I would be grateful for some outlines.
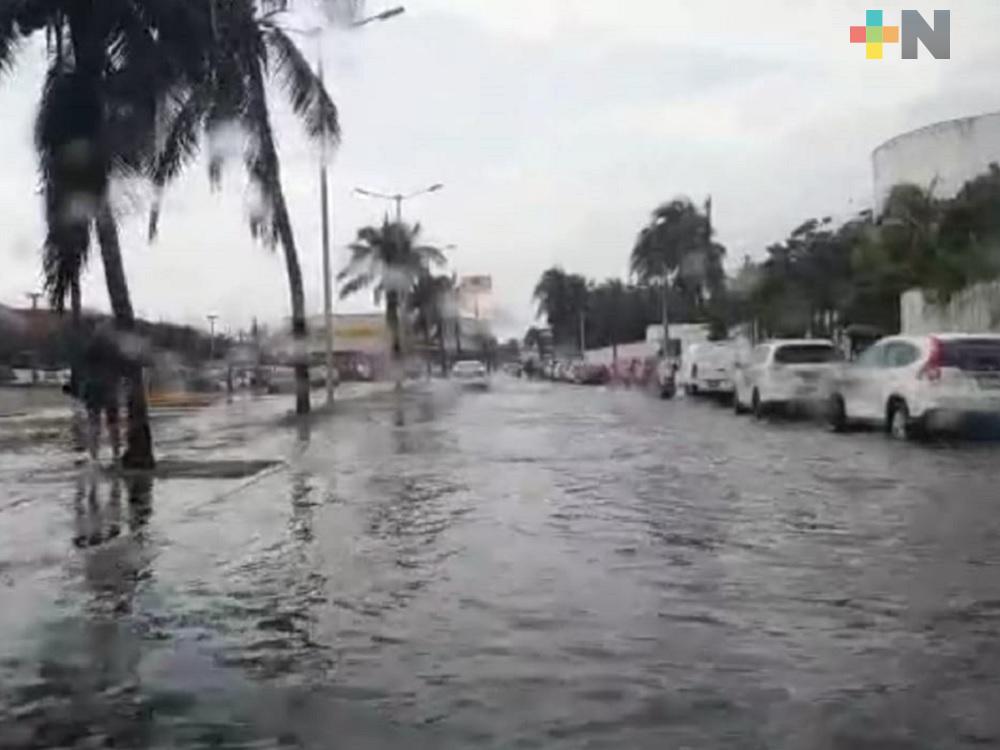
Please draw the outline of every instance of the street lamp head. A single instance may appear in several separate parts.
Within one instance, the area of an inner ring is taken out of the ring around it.
[[[386,21],[394,17],[405,13],[405,7],[398,6],[393,8],[383,11],[374,15],[354,22],[350,24],[350,28],[357,28],[365,26],[374,22]]]
[[[383,21],[388,20],[396,16],[403,14],[406,10],[404,6],[398,6],[376,14],[375,19],[379,21]]]
[[[436,192],[444,188],[444,185],[441,183],[436,183],[428,188],[427,192]]]

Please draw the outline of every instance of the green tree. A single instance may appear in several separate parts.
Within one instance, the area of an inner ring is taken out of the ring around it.
[[[688,198],[677,198],[654,209],[649,223],[641,230],[633,248],[630,259],[630,272],[643,285],[658,287],[660,295],[660,316],[666,335],[669,319],[669,290],[672,283],[679,281],[679,290],[690,298],[697,307],[710,277],[716,282],[720,280],[722,248],[711,243],[711,229],[708,218]]]
[[[421,277],[431,268],[445,264],[445,256],[439,249],[431,246],[418,244],[421,232],[420,224],[392,223],[386,218],[380,227],[368,226],[358,230],[355,242],[350,245],[351,255],[349,263],[337,276],[342,285],[339,296],[346,298],[365,288],[372,288],[376,305],[385,300],[386,319],[392,338],[392,357],[397,370],[402,361],[401,312],[408,297]]]
[[[556,266],[546,270],[539,279],[533,293],[533,298],[537,305],[537,315],[545,317],[553,333],[553,337],[555,345],[570,346],[574,343],[582,347],[584,343],[580,338],[581,323],[586,313],[588,290],[587,280],[580,275],[567,273],[560,267]]]

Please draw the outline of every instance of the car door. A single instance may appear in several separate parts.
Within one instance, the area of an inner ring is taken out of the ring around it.
[[[852,419],[876,420],[881,418],[880,389],[878,382],[884,368],[887,346],[887,342],[879,342],[869,348],[851,365],[844,370],[839,387],[844,400],[847,416]]]
[[[887,343],[881,376],[874,381],[872,396],[874,402],[872,406],[876,411],[876,416],[884,416],[889,399],[893,394],[905,397],[908,390],[907,385],[913,378],[912,368],[921,359],[922,355],[920,348],[911,342],[903,340],[894,340]]]
[[[771,348],[769,345],[759,345],[752,350],[749,363],[745,370],[744,386],[743,390],[744,402],[748,404],[751,402],[754,389],[759,387],[762,375],[768,361]]]

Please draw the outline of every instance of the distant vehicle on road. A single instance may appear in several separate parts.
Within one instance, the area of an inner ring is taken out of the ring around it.
[[[831,376],[827,417],[832,428],[840,432],[855,422],[882,426],[894,439],[907,440],[935,430],[952,430],[977,417],[1000,418],[1000,336],[985,334],[938,334],[912,337],[898,336],[881,339],[854,362],[837,369]]]
[[[581,385],[604,385],[611,381],[611,374],[609,370],[605,365],[597,363],[577,363],[573,369],[574,383]]]
[[[841,360],[840,352],[832,341],[816,339],[787,339],[770,341],[757,345],[750,354],[749,361],[738,361],[734,369],[734,409],[739,414],[749,410],[758,418],[777,408],[818,405],[824,401],[824,385],[832,370]]]
[[[489,388],[489,377],[485,365],[477,360],[464,360],[456,363],[452,370],[452,376],[462,387],[485,389]]]
[[[733,371],[736,360],[736,345],[729,342],[706,342],[690,346],[684,359],[683,382],[685,392],[690,395],[702,395],[729,396],[734,392]]]

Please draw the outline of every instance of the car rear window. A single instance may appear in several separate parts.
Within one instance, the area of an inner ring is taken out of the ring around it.
[[[966,339],[962,340],[943,341],[941,350],[942,358],[942,366],[951,367],[972,371],[1000,371],[1000,340],[994,339]]]
[[[838,356],[837,351],[834,347],[827,345],[798,344],[781,346],[775,351],[774,361],[783,364],[804,364],[825,363],[837,360]]]

